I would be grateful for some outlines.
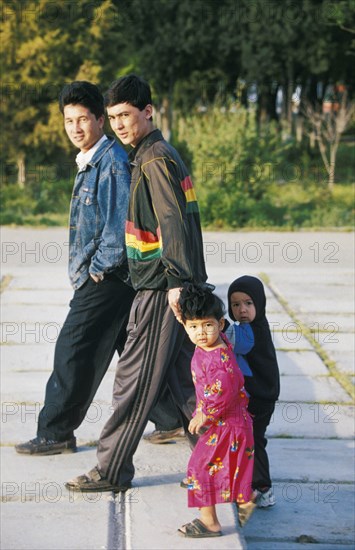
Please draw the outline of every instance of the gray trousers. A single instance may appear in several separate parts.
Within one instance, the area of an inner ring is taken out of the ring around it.
[[[167,291],[144,290],[138,292],[133,302],[127,327],[128,335],[124,350],[118,362],[113,391],[113,405],[114,411],[104,427],[100,437],[97,454],[99,472],[113,484],[124,485],[134,477],[133,457],[148,420],[149,414],[158,396],[162,383],[167,383],[174,399],[182,414],[185,429],[195,408],[195,393],[190,370],[190,364],[194,347],[188,338],[182,325],[177,322],[167,300]]]

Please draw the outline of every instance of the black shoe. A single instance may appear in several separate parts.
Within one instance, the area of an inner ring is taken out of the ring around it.
[[[77,451],[76,443],[76,439],[74,436],[70,439],[65,441],[59,441],[42,437],[37,436],[37,437],[24,443],[21,443],[15,446],[16,452],[21,454],[38,455],[44,456],[47,455],[53,455],[65,453],[72,453]]]
[[[185,439],[185,433],[183,428],[180,427],[173,430],[165,431],[155,430],[151,433],[143,436],[143,439],[151,443],[156,444],[162,444],[172,442],[178,440]]]
[[[95,492],[115,492],[113,493],[125,492],[132,487],[131,482],[127,482],[124,486],[120,486],[111,484],[108,480],[101,475],[97,467],[95,467],[86,474],[77,477],[65,483],[66,488],[71,491],[88,493]]]

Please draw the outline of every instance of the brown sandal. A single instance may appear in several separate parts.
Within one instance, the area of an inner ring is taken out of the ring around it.
[[[222,536],[222,532],[220,531],[215,532],[210,530],[198,519],[194,519],[193,521],[189,523],[182,526],[178,531],[182,536],[190,538],[204,538],[217,537]],[[183,532],[182,528],[186,529]]]

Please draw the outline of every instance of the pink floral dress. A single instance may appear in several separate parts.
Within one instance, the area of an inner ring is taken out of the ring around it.
[[[188,507],[200,507],[234,501],[241,503],[250,501],[252,491],[251,487],[254,458],[254,444],[251,417],[247,411],[248,399],[244,386],[244,377],[237,364],[231,345],[223,334],[222,336],[228,348],[218,348],[209,352],[197,347],[192,360],[191,367],[196,394],[196,412],[200,410],[207,415],[209,421],[207,430],[200,437],[188,463],[187,475],[188,479]]]

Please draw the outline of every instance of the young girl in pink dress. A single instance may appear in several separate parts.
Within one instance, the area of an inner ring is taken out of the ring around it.
[[[180,305],[182,322],[191,340],[196,346],[191,365],[192,374],[196,393],[196,409],[188,429],[191,434],[198,434],[203,429],[189,461],[187,470],[188,506],[200,508],[200,518],[182,526],[178,531],[185,537],[197,538],[222,536],[221,527],[217,517],[215,505],[219,503],[237,502],[239,521],[242,526],[250,515],[255,505],[252,496],[252,479],[254,455],[254,445],[251,419],[247,410],[248,398],[244,388],[244,377],[236,362],[232,347],[222,332],[224,324],[224,307],[222,301],[207,288],[186,284],[181,292]]]

